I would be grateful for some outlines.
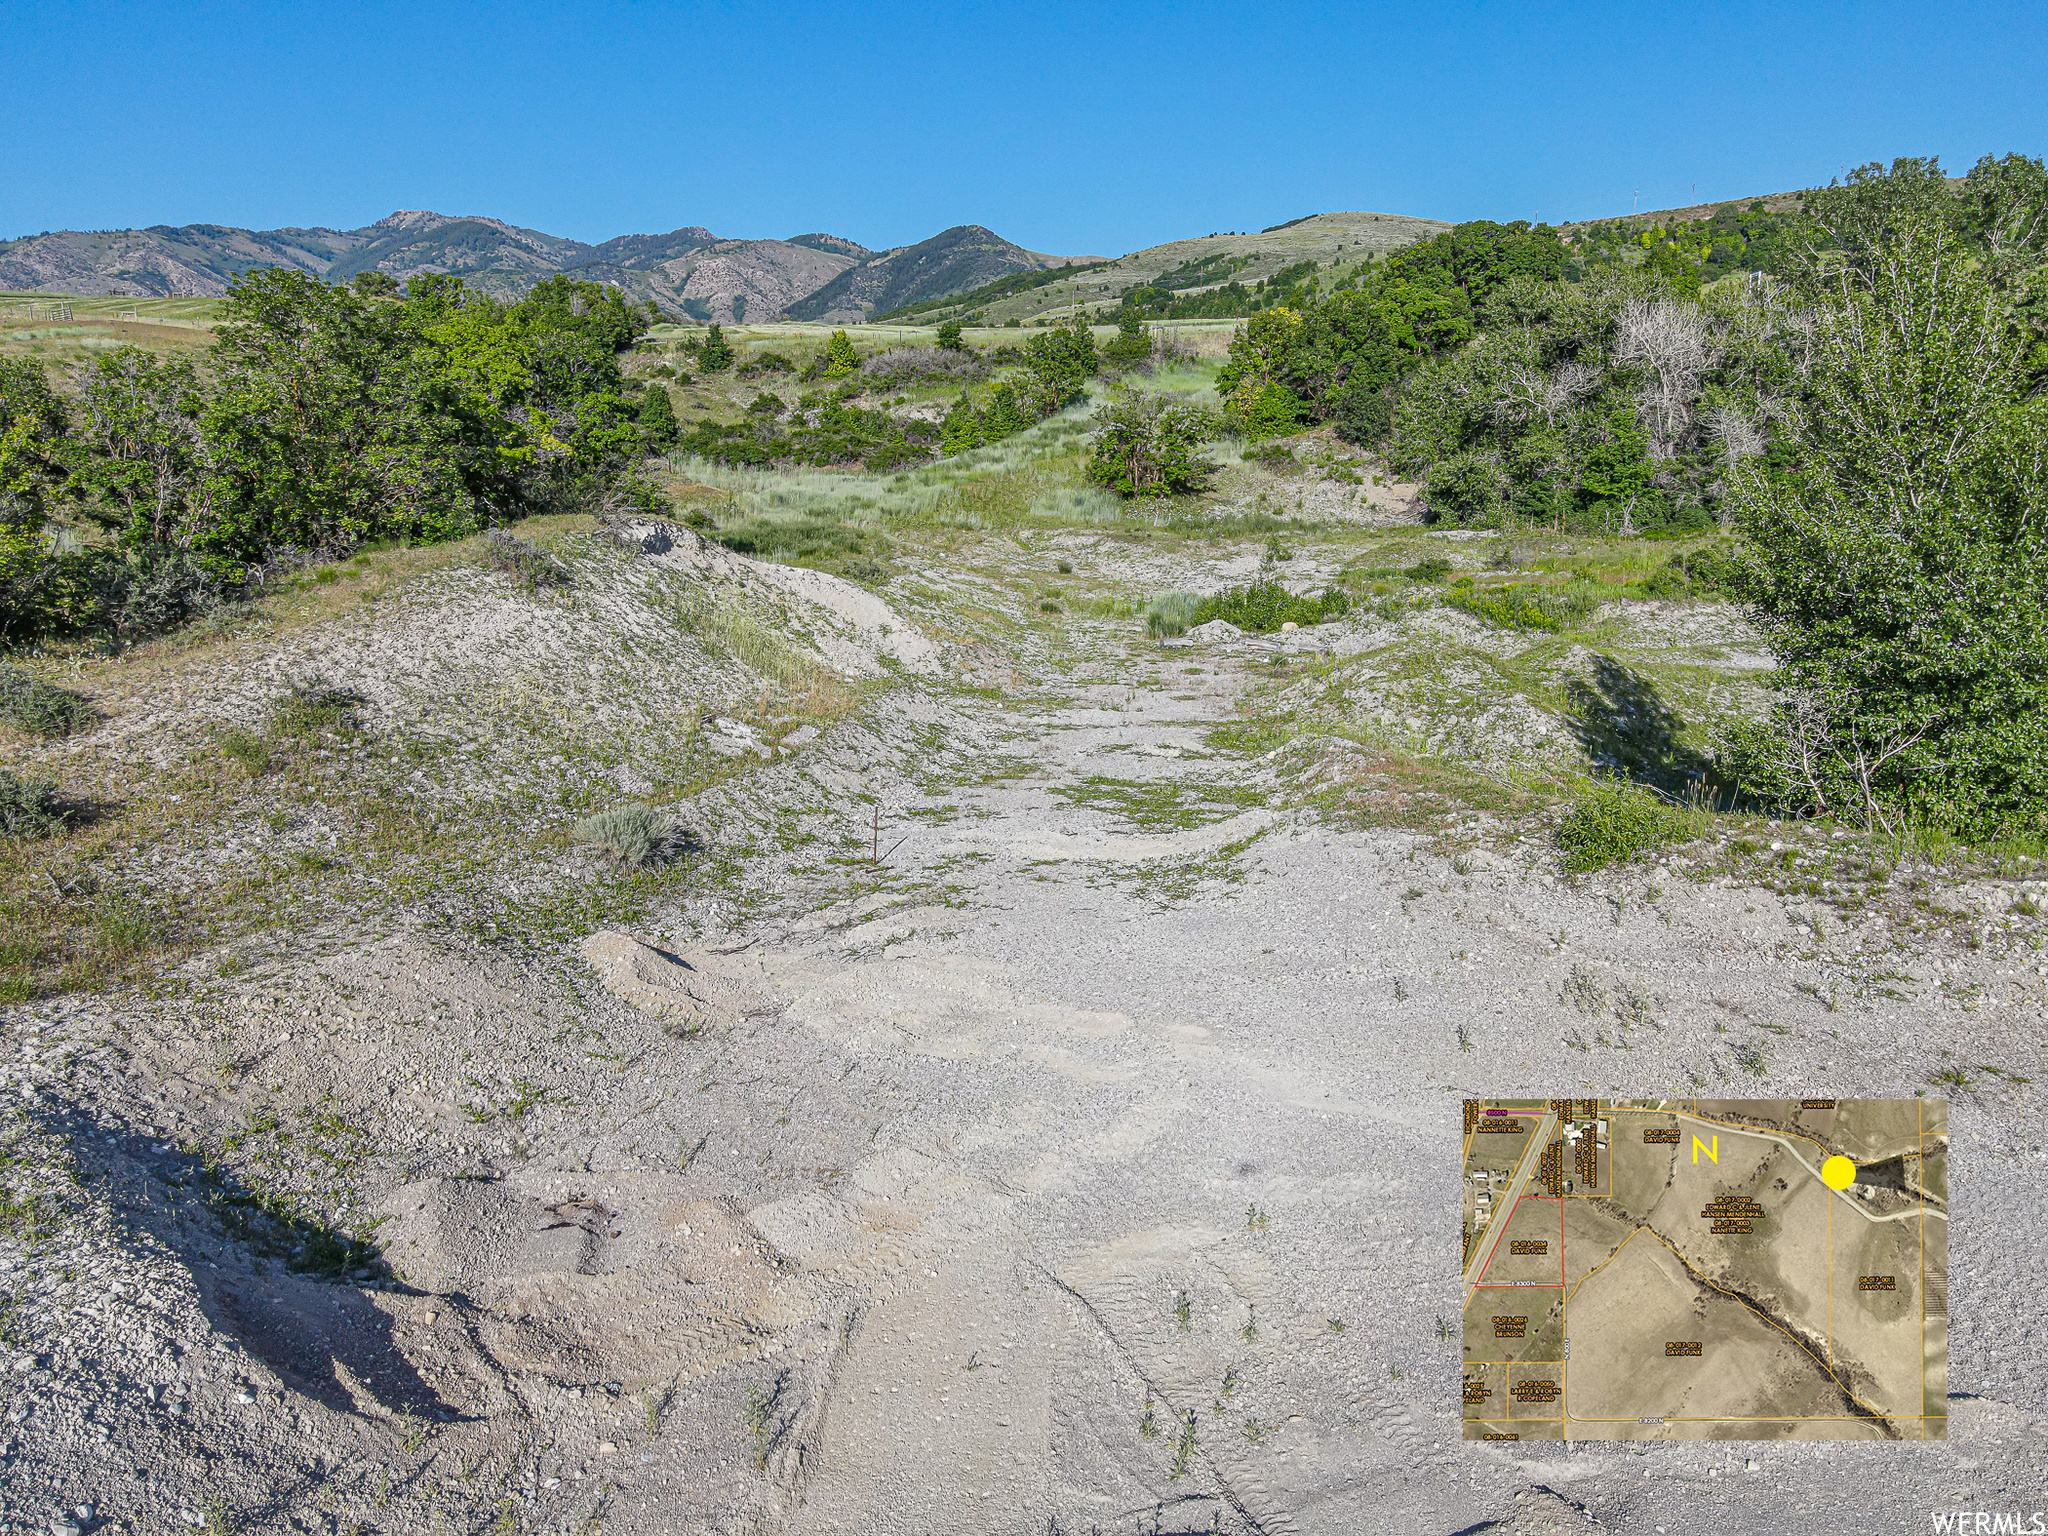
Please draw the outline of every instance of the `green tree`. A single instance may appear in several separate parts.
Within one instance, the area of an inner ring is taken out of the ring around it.
[[[1030,338],[1024,348],[1026,392],[1034,409],[1043,417],[1082,398],[1087,379],[1097,372],[1100,362],[1089,325],[1084,317],[1077,315]]]
[[[55,567],[53,542],[47,531],[51,501],[61,490],[66,477],[65,413],[39,364],[31,359],[0,359],[0,640],[16,641],[36,633],[42,627],[39,617]]]
[[[1119,333],[1102,349],[1101,358],[1106,366],[1119,370],[1129,370],[1147,361],[1151,356],[1153,348],[1151,335],[1139,313],[1127,309],[1119,317]]]
[[[1505,224],[1482,220],[1467,222],[1394,254],[1386,264],[1388,271],[1430,287],[1459,290],[1471,304],[1482,305],[1496,288],[1517,277],[1549,282],[1564,277],[1568,255],[1555,229],[1522,221]]]
[[[705,336],[698,345],[697,357],[700,370],[708,374],[721,372],[733,365],[736,355],[717,323],[713,322],[709,326]]]
[[[1806,401],[1782,464],[1767,456],[1745,460],[1734,475],[1734,510],[1756,553],[1752,598],[1790,692],[1782,723],[1792,777],[1815,806],[1891,825],[1905,812],[1977,837],[2048,829],[2048,438],[2048,404],[2030,393],[2021,336],[1944,210],[1921,205],[1885,211],[1884,243],[1857,243],[1822,279]]]
[[[518,307],[550,330],[583,337],[613,356],[630,348],[650,327],[649,317],[636,305],[629,303],[619,289],[558,274],[535,285]]]
[[[943,322],[937,327],[936,341],[938,348],[965,353],[968,349],[963,337],[962,322],[956,319]]]
[[[1217,467],[1197,454],[1198,445],[1215,435],[1216,424],[1211,414],[1190,402],[1120,388],[1097,412],[1087,472],[1091,480],[1127,498],[1146,499],[1189,492],[1200,488]]]
[[[1637,422],[1633,407],[1618,403],[1608,414],[1599,440],[1586,455],[1581,482],[1592,506],[1611,518],[1616,524],[1633,513],[1634,505],[1650,485],[1655,471],[1647,456],[1648,438]]]
[[[1845,268],[1867,280],[1910,233],[1933,225],[1955,233],[1965,224],[1970,213],[1964,201],[1952,192],[1936,158],[1900,157],[1888,167],[1877,161],[1858,166],[1839,182],[1806,194],[1800,223],[1782,266],[1783,274],[1810,297],[1828,292],[1835,275]]]
[[[828,340],[825,354],[826,364],[823,376],[829,379],[840,379],[850,377],[860,370],[860,358],[854,346],[844,329],[834,332]]]
[[[675,444],[680,434],[680,429],[669,394],[664,387],[657,383],[649,385],[643,393],[637,415],[637,424],[648,449],[657,452],[664,452]]]
[[[1014,384],[1006,379],[995,382],[986,392],[979,415],[981,430],[984,441],[993,442],[1023,430],[1032,423],[1033,418]]]
[[[194,542],[231,566],[286,544],[313,550],[345,550],[364,538],[390,532],[442,538],[476,527],[477,511],[449,448],[456,424],[429,406],[429,359],[400,333],[405,313],[286,269],[261,269],[240,276],[227,295],[213,353],[222,378],[205,410],[204,429],[214,467],[221,478],[220,515]]]
[[[1655,239],[1645,245],[1645,265],[1676,297],[1695,300],[1699,297],[1701,282],[1701,266],[1669,239]]]
[[[1476,449],[1453,454],[1431,468],[1424,487],[1424,500],[1433,519],[1464,525],[1491,526],[1498,522],[1507,489],[1507,479],[1498,454],[1490,449]]]
[[[1303,427],[1304,406],[1299,397],[1281,383],[1272,380],[1255,388],[1249,379],[1232,398],[1229,405],[1229,414],[1244,435],[1254,441],[1295,433]]]
[[[212,473],[201,426],[207,398],[191,362],[181,359],[159,359],[135,347],[123,347],[92,359],[80,372],[75,440],[81,449],[71,491],[83,501],[86,513],[126,545],[167,544],[188,548],[212,523],[218,483]]]
[[[985,439],[982,423],[969,396],[965,392],[952,403],[942,421],[940,431],[942,455],[949,456],[968,451],[983,444]]]

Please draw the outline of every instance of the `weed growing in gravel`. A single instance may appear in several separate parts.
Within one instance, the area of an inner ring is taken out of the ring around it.
[[[746,1428],[755,1441],[754,1470],[764,1470],[775,1442],[773,1431],[775,1411],[787,1384],[787,1373],[780,1373],[767,1391],[750,1390],[747,1403]]]
[[[90,704],[81,696],[48,683],[17,666],[0,663],[0,721],[30,735],[45,738],[62,737],[83,729],[94,719]]]
[[[1185,1290],[1181,1290],[1176,1293],[1173,1314],[1182,1332],[1192,1331],[1192,1310],[1190,1298]]]
[[[1457,590],[1444,600],[1449,605],[1502,628],[1544,631],[1559,631],[1583,622],[1597,606],[1593,597],[1581,592],[1560,592],[1534,587],[1505,586],[1478,590]]]
[[[1231,751],[1254,755],[1266,752],[1288,740],[1293,730],[1284,718],[1265,718],[1230,722],[1210,728],[1203,739],[1207,745],[1220,751]]]
[[[608,810],[578,821],[572,830],[577,842],[607,849],[622,863],[635,867],[643,867],[660,847],[662,832],[661,817],[647,805],[631,804]]]
[[[333,1279],[377,1265],[380,1255],[365,1236],[345,1233],[320,1220],[302,1201],[248,1184],[219,1160],[203,1160],[193,1175],[196,1194],[230,1237],[244,1242],[260,1257],[281,1259],[293,1271]]]
[[[35,1192],[19,1193],[10,1185],[0,1184],[0,1235],[11,1241],[33,1247],[55,1232],[61,1224],[54,1207],[44,1195]]]
[[[57,786],[52,779],[37,777],[21,777],[8,770],[0,770],[0,834],[10,838],[27,839],[47,837],[61,830],[70,818],[57,797]]]
[[[1265,803],[1265,794],[1256,788],[1211,782],[1163,780],[1136,781],[1097,775],[1072,786],[1055,786],[1051,791],[1074,805],[1109,812],[1142,829],[1188,829],[1227,819],[1244,809]]]
[[[1178,1480],[1188,1475],[1196,1445],[1196,1416],[1191,1410],[1187,1415],[1182,1431],[1177,1443],[1169,1480]]]
[[[1567,872],[1585,872],[1632,859],[1647,850],[1692,837],[1702,830],[1695,822],[1702,817],[1670,803],[1644,788],[1618,780],[1594,781],[1581,790],[1557,833]]]
[[[1153,1400],[1148,1395],[1139,1423],[1139,1432],[1142,1438],[1149,1439],[1156,1438],[1158,1431],[1155,1409]]]
[[[512,578],[528,591],[568,584],[569,573],[540,547],[501,528],[487,534],[483,542],[485,557],[493,568]]]
[[[1574,964],[1562,986],[1560,1000],[1589,1015],[1597,1015],[1604,1011],[1607,999],[1604,989],[1600,987],[1592,972],[1582,964]]]
[[[273,704],[270,716],[272,732],[283,737],[309,738],[328,733],[346,736],[353,734],[357,726],[353,710],[362,700],[352,691],[316,680],[295,684]]]
[[[223,753],[242,768],[251,780],[260,777],[272,765],[275,755],[271,746],[255,733],[237,729],[224,732],[220,739],[220,747]]]

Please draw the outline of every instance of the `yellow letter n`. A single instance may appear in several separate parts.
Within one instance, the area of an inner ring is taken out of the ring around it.
[[[1702,1141],[1696,1136],[1692,1139],[1693,1163],[1698,1164],[1701,1153],[1705,1152],[1710,1161],[1718,1163],[1718,1134],[1711,1137],[1711,1144]]]

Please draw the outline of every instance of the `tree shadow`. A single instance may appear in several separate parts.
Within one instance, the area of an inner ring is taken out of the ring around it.
[[[151,1237],[190,1274],[199,1308],[213,1326],[271,1368],[288,1386],[336,1412],[386,1414],[446,1423],[461,1416],[419,1372],[398,1341],[393,1315],[377,1305],[356,1274],[385,1289],[397,1289],[372,1246],[245,1182],[236,1173],[132,1127],[101,1128],[75,1112],[60,1117],[66,1136],[90,1157],[107,1160],[106,1186],[121,1220]],[[193,1219],[210,1234],[195,1242],[184,1224]]]
[[[1686,723],[1662,700],[1653,683],[1608,655],[1595,656],[1592,681],[1574,680],[1565,687],[1569,725],[1596,767],[1676,795],[1707,778],[1712,767],[1708,759],[1679,740]]]

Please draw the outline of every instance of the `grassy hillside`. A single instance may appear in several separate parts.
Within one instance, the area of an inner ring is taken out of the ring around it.
[[[204,298],[67,297],[37,293],[0,291],[0,358],[29,357],[41,362],[59,389],[68,387],[65,365],[79,362],[96,352],[131,344],[159,354],[197,356],[210,342],[218,300]]]
[[[1764,211],[1776,214],[1797,211],[1807,195],[1804,189],[1669,208],[1563,223],[1555,226],[1564,234],[1610,225],[1624,225],[1640,229],[1661,228],[1710,220],[1724,211],[1746,211],[1761,204]]]
[[[1443,221],[1367,212],[1338,212],[1311,216],[1258,233],[1221,233],[1168,242],[1043,282],[1000,281],[957,294],[944,305],[918,305],[917,320],[930,324],[977,313],[990,325],[1064,317],[1079,310],[1115,304],[1121,292],[1176,272],[1196,272],[1205,267],[1218,273],[1212,282],[1196,282],[1190,292],[1233,279],[1248,284],[1309,259],[1333,268],[1419,241],[1451,226]]]

